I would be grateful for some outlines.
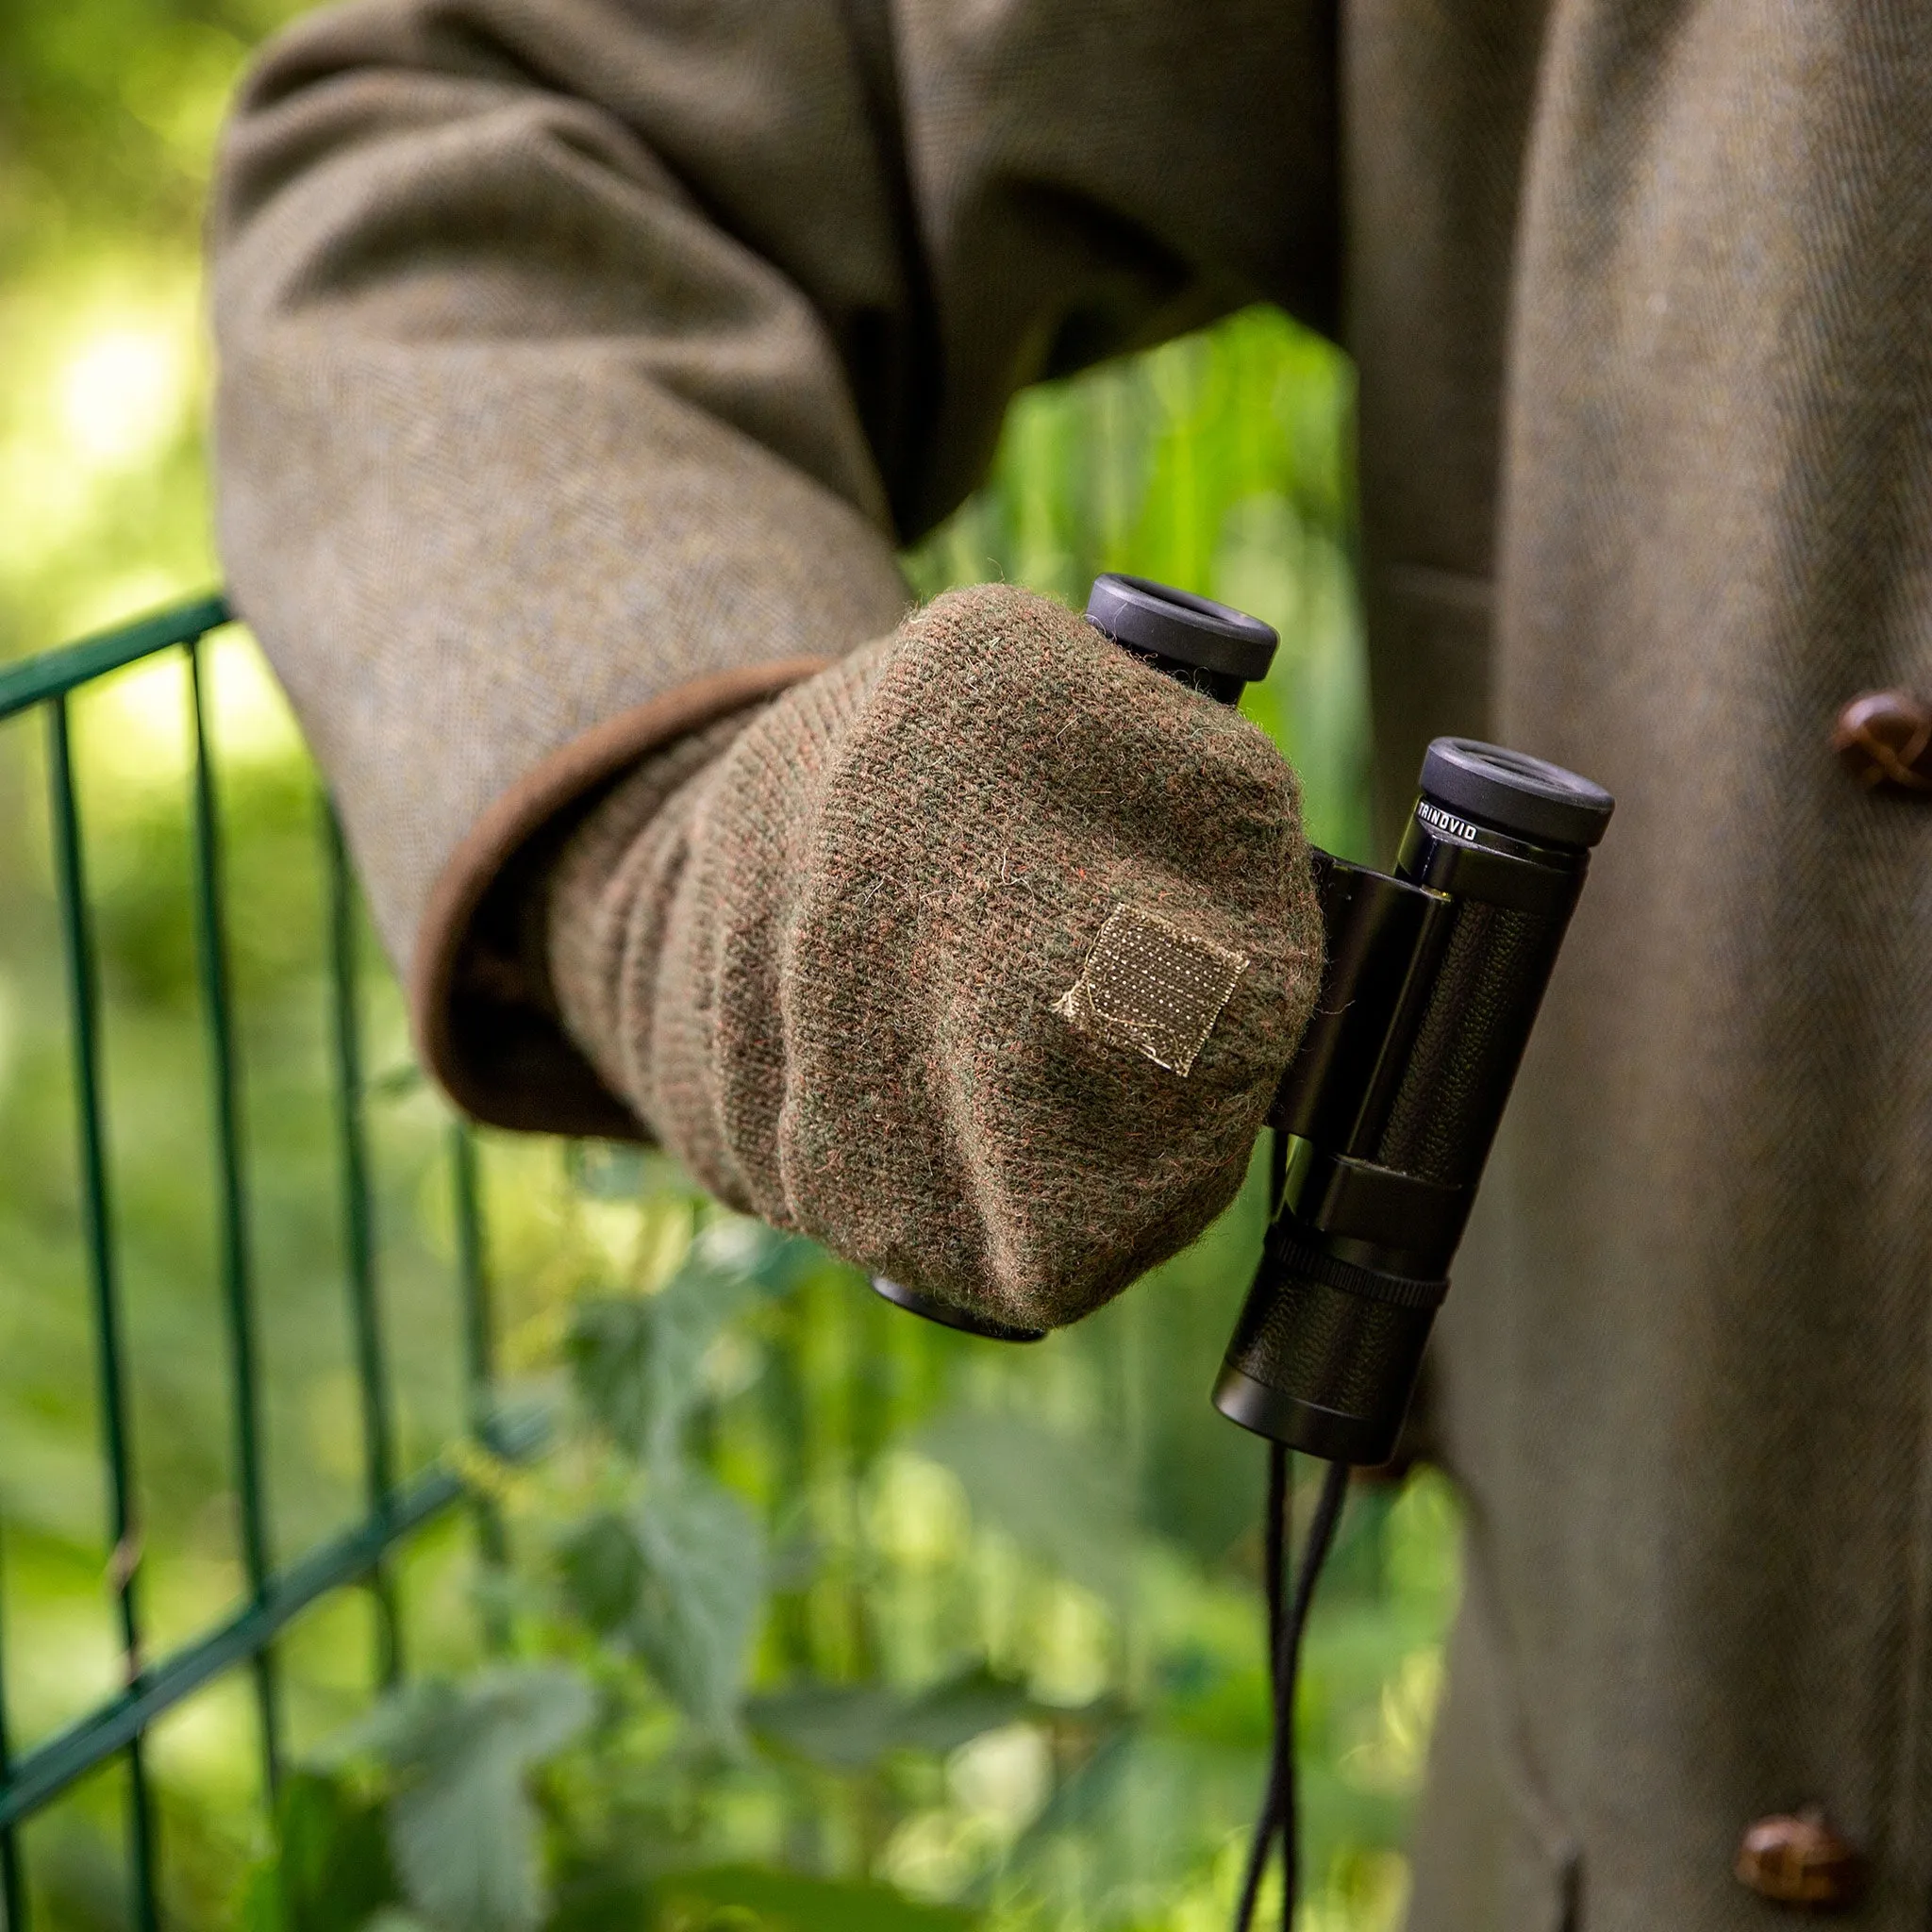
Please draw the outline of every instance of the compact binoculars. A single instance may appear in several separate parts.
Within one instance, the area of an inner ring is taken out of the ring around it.
[[[1557,956],[1614,801],[1600,786],[1543,760],[1470,740],[1439,737],[1428,748],[1392,874],[1316,852],[1312,859],[1326,936],[1326,963],[1313,1014],[1267,1118],[1287,1144],[1280,1203],[1212,1397],[1223,1413],[1254,1432],[1329,1461],[1374,1466],[1393,1455],[1451,1264]],[[1128,575],[1097,578],[1086,612],[1095,629],[1153,666],[1224,704],[1267,674],[1279,640],[1265,623],[1214,602]],[[986,1321],[881,1279],[877,1291],[918,1313],[999,1340],[1037,1340],[1035,1332]]]

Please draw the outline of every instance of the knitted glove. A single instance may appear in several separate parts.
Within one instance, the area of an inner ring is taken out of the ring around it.
[[[1195,1237],[1237,1191],[1272,1092],[1299,1041],[1320,978],[1323,940],[1292,772],[1252,724],[1142,664],[1055,602],[1001,585],[952,592],[755,716],[686,742],[631,775],[575,832],[552,874],[549,970],[564,1024],[610,1085],[713,1193],[938,1299],[1024,1326],[1074,1321]]]

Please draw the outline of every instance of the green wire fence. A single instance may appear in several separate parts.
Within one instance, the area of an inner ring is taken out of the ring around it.
[[[54,1735],[17,1754],[11,1749],[5,1671],[0,1667],[0,1894],[8,1932],[29,1925],[20,1827],[97,1767],[118,1757],[125,1763],[130,1921],[146,1932],[159,1924],[154,1799],[145,1760],[146,1733],[166,1712],[225,1673],[246,1671],[253,1682],[265,1792],[277,1790],[283,1730],[276,1637],[303,1610],[343,1586],[363,1585],[375,1605],[376,1680],[395,1684],[405,1666],[390,1554],[398,1542],[464,1498],[463,1479],[444,1462],[408,1476],[398,1469],[366,1131],[356,891],[334,812],[319,798],[317,818],[327,892],[327,986],[345,1293],[359,1405],[364,1512],[352,1526],[294,1555],[275,1550],[263,1435],[256,1273],[241,1113],[242,1079],[227,948],[219,780],[210,742],[203,640],[232,620],[224,600],[215,596],[20,662],[0,673],[0,723],[38,711],[45,731],[52,872],[63,953],[77,1142],[78,1229],[91,1307],[108,1510],[103,1536],[124,1680],[121,1688]],[[216,1262],[223,1312],[244,1596],[241,1608],[166,1655],[150,1658],[144,1641],[142,1526],[130,1415],[128,1350],[100,1041],[101,986],[71,733],[71,699],[92,681],[168,651],[185,656],[191,731],[188,791],[197,984],[211,1085]],[[451,1124],[447,1149],[471,1431],[491,1455],[514,1457],[532,1445],[493,1417],[491,1318],[475,1146],[463,1124]],[[475,1504],[480,1559],[502,1561],[502,1530],[487,1500]],[[0,1598],[0,1661],[5,1657],[5,1601]]]

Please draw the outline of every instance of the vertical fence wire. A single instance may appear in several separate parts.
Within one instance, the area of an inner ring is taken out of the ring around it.
[[[493,1320],[489,1292],[477,1153],[473,1133],[462,1121],[455,1121],[449,1129],[458,1280],[462,1305],[466,1406],[469,1427],[475,1436],[487,1442],[491,1419],[490,1408],[494,1350]]]
[[[99,986],[87,896],[80,824],[73,770],[68,700],[63,694],[48,701],[48,775],[57,885],[67,970],[84,1240],[93,1305],[104,1451],[108,1481],[110,1554],[108,1574],[118,1609],[126,1680],[133,1686],[143,1671],[139,1591],[141,1531],[136,1500],[103,1122],[102,1085],[98,1056]],[[141,1932],[155,1932],[158,1923],[153,1819],[142,1738],[127,1745],[129,1847],[135,1922]]]
[[[227,947],[220,827],[208,725],[203,658],[197,640],[187,647],[193,752],[192,785],[196,945],[211,1078],[220,1266],[229,1357],[234,1448],[244,1570],[252,1603],[266,1605],[273,1576],[259,1402],[260,1366],[254,1302],[254,1275],[242,1165],[240,1089]],[[280,1712],[276,1662],[273,1648],[264,1644],[251,1658],[260,1735],[264,1789],[271,1805],[279,1787]]]
[[[322,816],[323,845],[328,883],[328,956],[347,1284],[361,1405],[367,1502],[371,1520],[387,1525],[394,1514],[394,1461],[390,1381],[378,1297],[365,1115],[365,1088],[361,1057],[356,891],[339,820],[325,800]],[[377,1562],[371,1584],[377,1618],[376,1674],[385,1688],[401,1681],[403,1663],[400,1620],[392,1573],[386,1562]]]
[[[474,1133],[464,1122],[454,1121],[449,1129],[458,1281],[462,1307],[467,1427],[474,1441],[488,1452],[497,1449],[493,1434],[494,1323],[491,1298],[478,1154]],[[508,1545],[502,1515],[493,1498],[479,1489],[475,1498],[474,1510],[479,1557],[486,1572],[494,1576],[508,1566]],[[506,1647],[509,1634],[506,1618],[491,1597],[486,1599],[484,1638],[492,1650]]]

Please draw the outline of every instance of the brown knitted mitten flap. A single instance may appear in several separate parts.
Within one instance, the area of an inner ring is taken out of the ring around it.
[[[1001,585],[941,596],[888,638],[785,694],[671,797],[615,864],[576,868],[552,912],[553,958],[582,919],[611,936],[606,984],[558,974],[566,1021],[660,1137],[721,1196],[925,1292],[1011,1323],[1051,1326],[1079,1318],[1196,1236],[1237,1191],[1272,1091],[1299,1041],[1320,976],[1322,938],[1292,772],[1247,721],[1141,664],[1055,602]]]

